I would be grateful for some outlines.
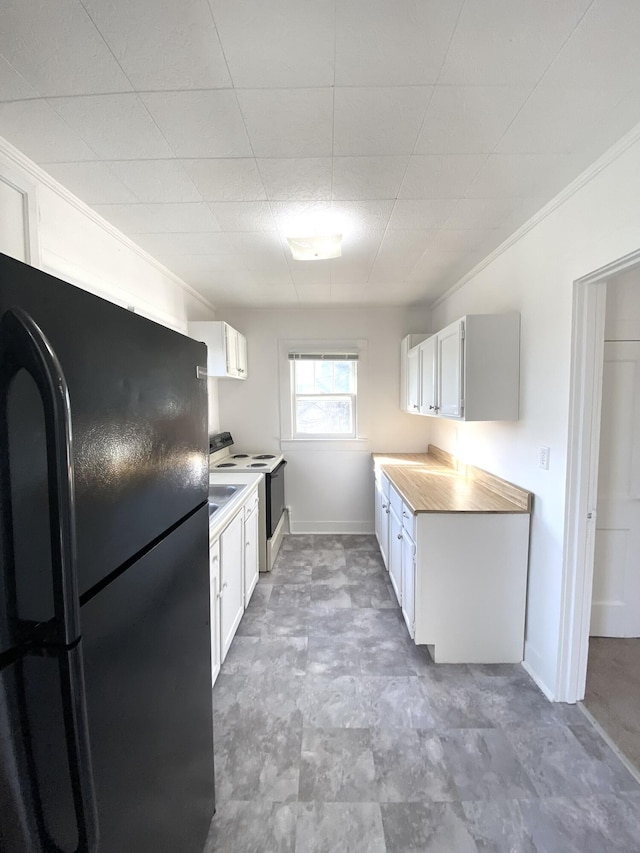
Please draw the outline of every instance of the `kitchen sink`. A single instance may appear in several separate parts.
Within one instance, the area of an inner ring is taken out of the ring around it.
[[[209,502],[215,501],[219,504],[225,503],[238,491],[238,487],[234,485],[209,485]]]
[[[209,516],[213,515],[219,508],[219,504],[217,504],[210,499],[209,500]]]

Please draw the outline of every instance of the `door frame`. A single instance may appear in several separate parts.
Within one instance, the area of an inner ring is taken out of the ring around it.
[[[602,388],[607,281],[621,273],[640,266],[640,249],[576,280],[573,286],[573,304],[565,520],[565,534],[563,552],[563,574],[558,671],[555,694],[556,700],[573,703],[584,698],[586,682],[593,580]]]

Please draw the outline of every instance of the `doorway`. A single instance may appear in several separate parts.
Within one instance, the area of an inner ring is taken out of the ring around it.
[[[625,258],[575,283],[571,397],[565,559],[564,615],[558,697],[562,701],[574,702],[584,699],[584,705],[608,735],[636,765],[640,767],[640,251]]]

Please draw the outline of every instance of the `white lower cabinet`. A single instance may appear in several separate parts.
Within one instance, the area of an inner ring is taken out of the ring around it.
[[[221,665],[220,609],[220,557],[219,540],[215,539],[210,545],[210,590],[211,612],[211,633],[212,655],[212,683],[214,683],[219,673]]]
[[[517,663],[523,660],[524,634],[530,515],[522,512],[429,512],[413,513],[391,483],[389,489],[388,566],[390,579],[410,635],[416,644],[426,644],[435,663]]]
[[[259,577],[258,526],[258,496],[256,495],[253,500],[248,503],[245,509],[244,546],[245,546],[244,565],[244,607],[248,606],[252,594],[258,581]]]
[[[402,545],[401,549],[402,553],[402,597],[401,606],[403,615],[411,638],[415,639],[415,596],[416,574],[416,547],[407,530],[403,528],[402,535]]]
[[[214,683],[225,659],[244,612],[249,603],[259,578],[259,494],[254,488],[225,525],[210,537],[210,579],[211,601],[212,667],[212,679]]]
[[[391,504],[389,518],[389,540],[388,557],[389,563],[388,567],[391,582],[399,604],[402,605],[402,526],[401,517],[397,515],[393,506]]]
[[[224,661],[244,611],[244,590],[243,575],[244,559],[243,512],[239,511],[220,536],[219,542],[220,552],[220,572],[221,586],[220,590],[221,612],[221,657]]]
[[[375,532],[385,567],[388,569],[389,520],[390,511],[388,494],[389,492],[389,479],[382,474],[376,478],[375,499]]]

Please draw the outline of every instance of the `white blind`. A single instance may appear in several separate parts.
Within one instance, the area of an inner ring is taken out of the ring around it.
[[[343,361],[357,361],[359,357],[357,353],[329,353],[325,352],[321,353],[293,352],[289,352],[288,356],[289,360],[320,360]]]

